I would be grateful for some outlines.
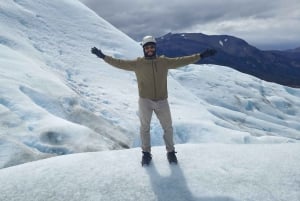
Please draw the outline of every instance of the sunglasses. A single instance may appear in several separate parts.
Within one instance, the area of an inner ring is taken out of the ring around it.
[[[144,49],[147,50],[151,49],[155,49],[155,46],[153,45],[147,45],[149,46],[145,46]]]

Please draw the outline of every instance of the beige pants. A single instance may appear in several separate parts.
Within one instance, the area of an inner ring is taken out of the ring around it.
[[[151,148],[150,125],[153,112],[154,111],[156,115],[159,120],[164,132],[163,138],[166,146],[166,151],[170,152],[175,150],[174,146],[173,137],[173,131],[171,115],[169,106],[168,101],[167,99],[158,101],[153,101],[149,99],[140,98],[139,101],[139,115],[141,126],[140,125],[141,146],[143,151],[147,152],[151,152]]]

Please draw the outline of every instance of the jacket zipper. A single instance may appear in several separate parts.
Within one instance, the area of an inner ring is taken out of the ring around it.
[[[154,99],[157,99],[157,92],[156,81],[155,70],[157,72],[156,64],[154,68],[154,64],[153,66],[154,62],[152,59],[152,66],[153,74],[154,88]]]

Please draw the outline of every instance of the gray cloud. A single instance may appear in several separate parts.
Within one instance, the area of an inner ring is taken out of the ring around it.
[[[161,36],[169,32],[197,32],[207,34],[223,34],[232,35],[244,39],[251,44],[263,49],[284,49],[300,47],[300,0],[241,0],[185,0],[187,1],[177,0],[170,1],[164,0],[157,1],[143,0],[129,0],[125,1],[117,0],[80,0],[102,17],[134,39],[138,41],[145,35]]]

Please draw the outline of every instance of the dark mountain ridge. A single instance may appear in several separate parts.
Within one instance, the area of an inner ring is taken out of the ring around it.
[[[236,37],[227,35],[207,35],[200,33],[177,33],[175,34],[169,33],[161,37],[157,38],[157,53],[160,55],[165,55],[171,57],[182,56],[200,52],[205,50],[207,48],[215,48],[218,52],[214,57],[210,57],[200,61],[196,64],[213,64],[227,66],[231,67],[241,72],[252,75],[264,80],[277,83],[283,85],[294,87],[300,87],[300,47],[292,50],[280,51],[270,50],[272,51],[264,51],[248,44],[246,41]]]

